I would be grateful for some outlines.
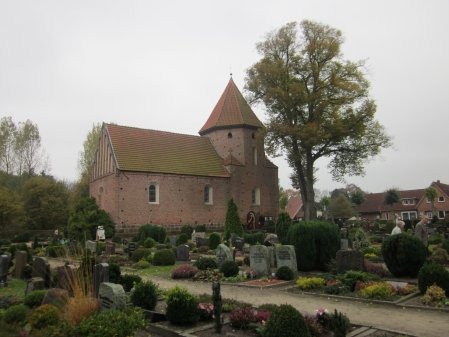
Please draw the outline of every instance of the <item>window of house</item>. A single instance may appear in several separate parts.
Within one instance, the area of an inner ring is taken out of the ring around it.
[[[389,220],[389,214],[387,211],[385,214],[385,219],[388,220]]]
[[[427,203],[431,203],[431,202],[427,197],[426,201],[427,199]]]
[[[252,139],[255,139],[255,133],[252,133]]]
[[[444,218],[445,214],[445,211],[438,211],[438,216],[440,219]]]
[[[414,199],[403,199],[403,204],[406,205],[413,205],[414,203]]]
[[[260,205],[260,192],[259,188],[254,188],[252,191],[252,201],[253,205]]]
[[[156,183],[151,183],[149,187],[149,203],[152,204],[159,204],[159,185]]]
[[[410,212],[401,212],[401,216],[402,220],[410,220],[417,219],[417,213],[414,211]]]
[[[205,204],[212,205],[213,203],[213,191],[212,187],[208,185],[209,186],[205,186],[204,191],[204,200]]]
[[[427,217],[430,219],[432,219],[433,215],[433,213],[431,212],[426,212]]]
[[[255,146],[253,149],[253,159],[254,165],[257,165],[257,149]]]
[[[444,202],[445,201],[444,196],[439,196],[438,198],[438,202]]]

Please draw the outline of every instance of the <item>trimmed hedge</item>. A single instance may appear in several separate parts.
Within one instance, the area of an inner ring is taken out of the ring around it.
[[[163,266],[174,265],[175,263],[175,255],[172,249],[163,249],[155,252],[153,259],[153,265],[156,266]]]
[[[432,261],[427,261],[423,266],[419,272],[418,277],[418,287],[421,293],[422,294],[426,294],[427,288],[435,284],[440,287],[445,291],[446,296],[449,296],[449,272],[442,266]]]
[[[310,221],[302,221],[291,226],[287,234],[286,244],[294,246],[297,259],[298,270],[302,271],[317,270],[325,271],[328,263],[336,257],[336,253],[340,250],[341,246],[340,230],[336,225],[329,222],[325,222],[316,220]]]
[[[287,211],[283,211],[278,214],[278,216],[275,227],[279,242],[282,244],[285,244],[287,236],[288,231],[290,227],[292,224],[292,220],[290,217],[289,213],[285,212]]]

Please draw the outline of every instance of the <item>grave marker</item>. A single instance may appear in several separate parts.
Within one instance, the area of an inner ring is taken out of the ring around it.
[[[100,311],[113,310],[124,307],[126,304],[126,295],[122,285],[106,282],[100,284],[98,297],[101,301]]]
[[[173,246],[176,246],[176,236],[171,236],[169,240],[170,240],[170,244]]]
[[[241,251],[245,243],[243,238],[235,236],[233,236],[231,240],[232,246],[236,249],[240,251]]]
[[[265,276],[269,275],[270,271],[270,258],[268,252],[268,247],[261,245],[253,245],[250,249],[250,267],[256,270],[260,276]]]
[[[108,255],[113,255],[115,254],[115,250],[116,246],[115,242],[107,241],[109,242],[106,242],[105,254]]]
[[[348,250],[348,240],[346,239],[341,239],[341,250],[345,250],[344,251]]]
[[[58,288],[50,288],[45,295],[41,305],[48,304],[52,305],[58,308],[59,309],[61,309],[68,303],[69,299],[69,294],[67,290]]]
[[[217,247],[216,252],[216,258],[217,266],[220,267],[224,262],[229,261],[234,261],[233,256],[233,254],[229,247],[223,244],[219,244]]]
[[[26,290],[25,295],[27,295],[33,291],[36,290],[44,290],[45,288],[45,281],[43,278],[39,277],[33,277],[28,281]]]
[[[205,238],[196,238],[196,245],[197,247],[206,246],[208,247],[209,245],[209,239]]]
[[[87,240],[85,244],[85,248],[89,249],[92,253],[96,253],[98,248],[98,242],[96,241]]]
[[[20,279],[23,277],[24,269],[26,265],[27,259],[27,252],[25,251],[16,251],[15,256],[15,277]]]
[[[9,260],[10,260],[8,255],[1,255],[0,258],[0,288],[3,287],[7,287],[8,285],[7,280],[9,265]]]
[[[73,265],[64,265],[66,266],[61,266],[56,268],[57,274],[57,282],[58,288],[66,290],[71,293],[73,292],[72,288],[73,282],[73,280],[77,277],[76,274],[77,271],[75,266]]]
[[[275,253],[276,247],[272,246],[268,246],[268,252],[270,260],[270,268],[276,268],[276,255]]]
[[[192,242],[196,242],[196,238],[205,238],[205,232],[194,232],[191,234],[191,238]]]
[[[138,249],[138,243],[136,242],[130,242],[128,245],[128,253],[130,258],[131,258],[135,250]]]
[[[295,250],[293,245],[284,245],[276,247],[276,255],[277,267],[278,269],[283,266],[287,266],[288,267],[294,272],[296,278],[297,274],[297,262]]]
[[[182,245],[177,247],[177,260],[180,261],[190,261],[189,256],[190,249],[188,245]]]
[[[106,263],[102,263],[95,265],[93,268],[93,296],[98,299],[98,295],[100,284],[104,282],[109,282],[109,265]]]
[[[36,257],[34,260],[32,267],[32,278],[41,278],[45,281],[45,286],[48,287],[50,286],[50,264],[46,258],[40,257]]]

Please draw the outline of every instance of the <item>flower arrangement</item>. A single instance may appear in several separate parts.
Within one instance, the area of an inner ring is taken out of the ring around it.
[[[318,308],[320,309],[315,310],[315,316],[322,327],[326,330],[328,330],[329,329],[331,317],[330,318],[329,312],[327,309],[323,308]]]
[[[202,320],[212,320],[214,317],[214,307],[212,303],[199,303],[198,307],[201,321]]]

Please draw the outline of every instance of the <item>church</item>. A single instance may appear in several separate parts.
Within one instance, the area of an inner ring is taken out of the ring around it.
[[[136,232],[140,225],[149,224],[162,225],[169,231],[177,231],[185,224],[205,224],[208,230],[221,230],[224,226],[228,200],[232,197],[237,205],[242,224],[246,224],[250,228],[259,228],[265,220],[275,220],[279,209],[278,169],[265,155],[262,130],[264,126],[252,110],[231,78],[222,95],[206,122],[200,130],[198,136],[109,124],[103,124],[90,176],[90,195],[96,198],[98,206],[108,213],[118,233],[130,234]]]

